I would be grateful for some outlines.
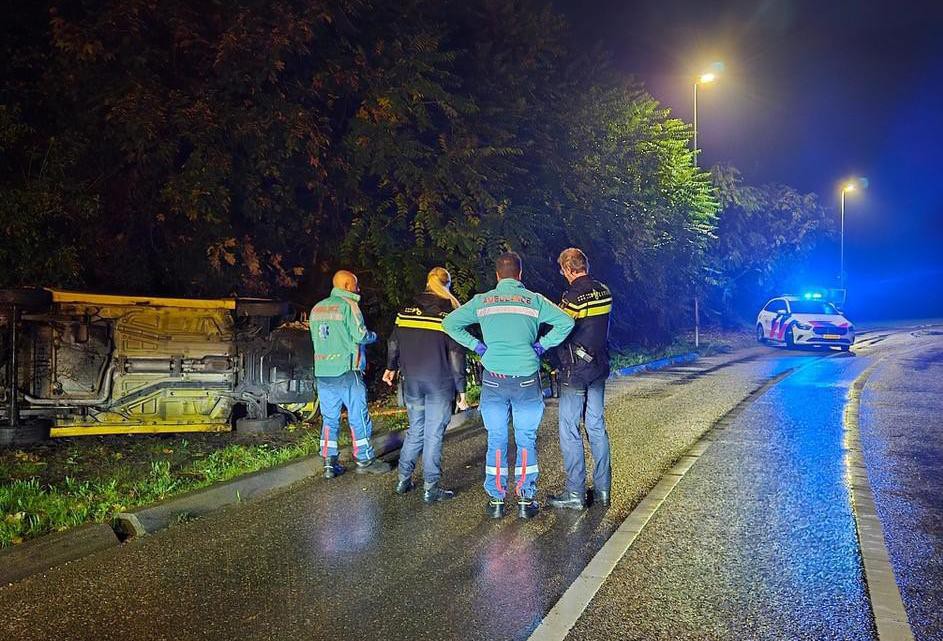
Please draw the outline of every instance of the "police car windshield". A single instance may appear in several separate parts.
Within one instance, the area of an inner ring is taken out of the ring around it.
[[[792,313],[805,314],[830,315],[837,315],[839,313],[831,303],[819,301],[805,300],[799,300],[797,301],[791,301],[790,305]]]

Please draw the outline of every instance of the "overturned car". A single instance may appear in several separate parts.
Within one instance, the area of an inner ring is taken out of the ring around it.
[[[303,315],[290,303],[259,299],[182,299],[103,295],[34,288],[0,290],[0,445],[22,444],[48,437],[88,435],[237,430],[251,432],[279,430],[288,418],[307,418],[316,411],[311,342]]]

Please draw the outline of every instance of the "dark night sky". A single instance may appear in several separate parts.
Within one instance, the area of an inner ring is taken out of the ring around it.
[[[691,81],[707,64],[720,59],[726,66],[721,80],[699,91],[699,142],[704,166],[726,160],[741,169],[749,182],[780,182],[817,193],[838,212],[838,184],[844,176],[866,176],[871,184],[867,192],[848,199],[846,207],[846,241],[849,300],[887,308],[880,315],[943,314],[943,188],[943,2],[871,2],[791,0],[721,1],[652,0],[630,2],[555,0],[573,25],[578,42],[588,47],[598,42],[613,52],[619,68],[640,78],[652,93],[682,119],[691,120]],[[837,261],[835,250],[815,258],[820,262]],[[931,298],[926,305],[913,305],[914,299]]]

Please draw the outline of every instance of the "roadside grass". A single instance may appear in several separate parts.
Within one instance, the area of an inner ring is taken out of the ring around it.
[[[615,370],[633,366],[657,360],[694,352],[704,356],[731,351],[735,349],[751,346],[755,344],[752,332],[744,330],[723,330],[709,329],[701,332],[699,348],[695,347],[693,334],[682,335],[670,344],[666,346],[654,349],[637,348],[629,347],[613,351],[610,356],[611,369]]]
[[[89,522],[109,522],[117,513],[316,453],[319,448],[320,425],[295,424],[280,433],[271,435],[241,436],[234,433],[140,436],[83,437],[49,442],[21,450],[0,452],[0,549],[49,533],[61,531]],[[398,431],[408,426],[404,412],[374,418],[375,433]],[[350,445],[350,431],[343,425],[339,435],[339,446]]]

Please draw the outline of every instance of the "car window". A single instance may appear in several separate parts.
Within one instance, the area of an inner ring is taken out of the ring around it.
[[[775,313],[783,312],[786,311],[784,301],[778,299],[769,302],[764,309],[764,311]]]
[[[838,315],[838,312],[832,304],[827,302],[811,300],[800,300],[791,302],[792,313],[805,314],[828,315]]]

